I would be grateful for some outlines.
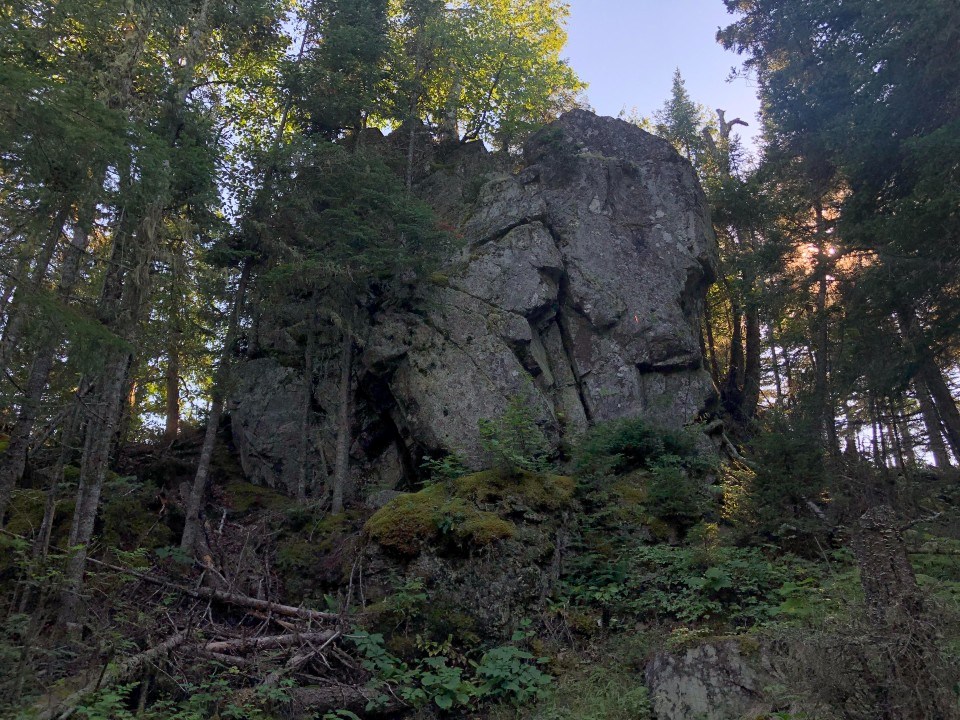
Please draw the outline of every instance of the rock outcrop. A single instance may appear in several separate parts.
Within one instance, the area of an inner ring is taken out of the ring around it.
[[[742,718],[765,717],[771,710],[771,704],[765,696],[765,686],[773,683],[775,674],[765,653],[758,647],[745,650],[737,640],[726,640],[701,645],[678,652],[664,652],[657,655],[647,667],[645,673],[656,720],[687,720],[694,717],[703,720],[738,720]]]
[[[357,368],[357,442],[353,448],[359,477],[372,491],[392,487],[413,471],[424,453],[457,452],[475,469],[486,463],[477,430],[478,420],[500,416],[512,398],[521,397],[553,443],[597,421],[642,415],[661,425],[679,426],[691,421],[711,403],[715,390],[702,366],[699,327],[703,299],[716,265],[716,249],[705,200],[693,169],[667,143],[626,122],[574,110],[533,137],[525,149],[523,169],[513,174],[496,170],[504,163],[476,146],[464,151],[465,163],[447,159],[445,167],[423,178],[418,186],[441,206],[445,217],[456,216],[465,250],[419,289],[413,305],[373,313]],[[292,418],[302,404],[277,399],[289,376],[258,361],[241,370],[241,392],[235,393],[232,411],[234,430],[248,475],[268,484],[284,484],[300,443],[288,432],[283,439],[258,440],[256,430],[269,411],[273,428],[290,428],[290,423],[275,414],[283,405]],[[323,405],[337,393],[319,388],[316,417],[319,426],[336,416],[336,408]],[[333,437],[321,428],[311,438]],[[464,198],[473,186],[478,189],[476,198]]]

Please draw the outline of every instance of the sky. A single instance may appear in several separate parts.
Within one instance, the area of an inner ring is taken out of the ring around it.
[[[756,117],[758,102],[751,82],[742,78],[727,82],[732,67],[740,65],[741,57],[722,48],[715,40],[717,28],[730,24],[734,16],[728,14],[721,0],[568,0],[571,10],[567,28],[569,40],[564,54],[580,77],[589,84],[587,97],[598,114],[615,116],[623,109],[636,108],[641,115],[649,116],[664,103],[670,92],[674,70],[679,67],[691,99],[711,109],[724,108],[728,120],[739,117],[751,124],[749,128],[736,127],[748,147],[758,130]]]

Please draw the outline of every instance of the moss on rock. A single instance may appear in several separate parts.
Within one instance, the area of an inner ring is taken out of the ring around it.
[[[509,473],[499,470],[488,470],[459,478],[453,482],[457,494],[481,504],[508,502],[526,506],[530,509],[543,511],[561,509],[571,502],[575,488],[575,483],[572,477],[524,471]]]
[[[389,503],[372,516],[365,527],[368,536],[390,552],[409,557],[415,556],[427,545],[439,542],[442,537],[451,538],[460,546],[482,547],[514,536],[517,531],[516,525],[505,516],[517,512],[558,510],[571,502],[574,491],[574,479],[561,476],[523,472],[513,474],[492,470],[469,475],[446,483],[430,486],[419,492],[400,496]]]
[[[294,500],[272,489],[246,482],[230,482],[224,486],[225,499],[231,510],[242,514],[256,509],[275,510],[281,510],[290,507]]]

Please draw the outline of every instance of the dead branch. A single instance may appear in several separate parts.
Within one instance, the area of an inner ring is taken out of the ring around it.
[[[261,684],[264,687],[272,687],[276,685],[283,676],[298,671],[319,654],[331,643],[339,637],[341,633],[337,632],[329,637],[318,649],[312,647],[308,650],[292,657],[283,667],[278,669],[271,673],[267,677]]]
[[[37,708],[36,720],[63,720],[70,717],[83,700],[103,687],[122,682],[137,674],[145,665],[165,655],[185,642],[188,636],[186,632],[175,634],[156,646],[124,660],[112,668],[108,666],[104,672],[86,685],[55,705]]]
[[[281,635],[218,641],[212,641],[198,645],[191,649],[217,653],[223,653],[233,651],[246,651],[285,648],[296,646],[311,642],[325,642],[338,635],[336,631],[297,633]]]
[[[141,572],[88,557],[86,562],[137,578],[145,582],[168,588],[197,599],[206,599],[237,606],[304,620],[321,622],[342,620],[341,615],[281,604],[249,597],[242,594],[202,587],[193,589]],[[28,538],[0,529],[0,533],[22,540],[29,541]],[[62,552],[61,548],[51,548]]]

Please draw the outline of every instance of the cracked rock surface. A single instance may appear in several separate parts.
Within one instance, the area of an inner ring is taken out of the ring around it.
[[[391,435],[389,457],[413,458],[412,467],[424,452],[456,451],[475,469],[487,464],[479,443],[478,420],[500,416],[514,397],[521,396],[553,443],[597,421],[640,416],[667,427],[688,424],[712,402],[715,390],[702,362],[699,327],[706,288],[713,278],[717,252],[705,198],[692,168],[667,142],[625,122],[574,110],[532,137],[525,149],[523,167],[516,173],[503,172],[504,162],[491,159],[474,202],[465,203],[463,171],[443,169],[421,179],[432,197],[450,190],[440,205],[466,207],[457,217],[465,248],[440,275],[420,289],[418,301],[410,308],[378,311],[373,317],[357,367],[358,393],[373,385],[379,389],[355,428],[361,437],[370,423],[385,422]],[[256,393],[272,393],[269,384],[246,378],[247,396],[234,399],[234,435],[255,443],[243,429],[258,423]],[[242,455],[260,463],[247,474],[270,474],[265,453],[249,447]],[[376,466],[378,460],[358,445],[353,451],[360,465]],[[471,148],[470,172],[478,179],[485,161]],[[272,439],[270,453],[283,446],[296,453],[297,442]],[[376,471],[384,484],[401,478],[397,472]],[[335,417],[335,408],[323,408],[318,418]],[[335,393],[319,390],[318,397],[335,397]]]

